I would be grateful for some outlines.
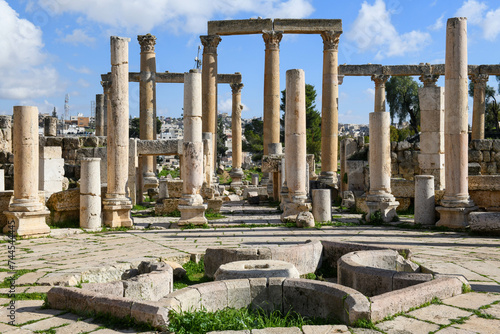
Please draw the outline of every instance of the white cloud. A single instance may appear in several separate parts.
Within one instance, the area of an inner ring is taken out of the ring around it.
[[[83,66],[79,68],[76,67],[71,65],[72,64],[68,64],[68,69],[69,69],[75,72],[83,74],[91,74],[91,70],[87,67]]]
[[[19,100],[51,95],[58,90],[57,79],[58,81],[58,72],[49,64],[44,64],[47,57],[43,50],[44,46],[42,39],[42,31],[28,20],[19,18],[18,14],[9,6],[5,0],[0,0],[0,76],[2,79],[0,82],[0,98],[9,99],[15,99]]]
[[[441,29],[444,25],[444,21],[443,23],[444,17],[444,12],[435,22],[434,24],[429,26],[428,29],[433,31]]]
[[[488,7],[485,3],[479,2],[475,0],[469,0],[464,2],[462,6],[455,12],[455,17],[467,17],[467,21],[471,24],[480,24],[483,18],[484,13]]]
[[[496,39],[500,32],[500,8],[497,8],[499,9],[489,11],[486,15],[486,16],[483,22],[484,38],[492,41]]]
[[[248,13],[248,16],[257,16],[278,18],[303,18],[309,16],[314,10],[311,4],[312,0],[242,0],[238,1],[216,0],[194,0],[188,1],[178,0],[72,0],[38,0],[40,6],[50,13],[61,14],[66,12],[81,13],[88,19],[115,27],[121,27],[146,32],[156,27],[165,26],[172,31],[183,31],[191,33],[206,33],[206,22],[214,17],[219,16],[226,18],[231,17],[238,13]]]
[[[80,86],[85,88],[90,86],[89,82],[83,79],[78,79],[77,84]]]
[[[96,38],[88,36],[86,32],[81,29],[74,29],[72,33],[67,35],[59,40],[63,42],[71,44],[76,46],[77,45],[82,44],[88,46],[93,46]]]
[[[368,99],[373,99],[375,95],[375,90],[372,88],[368,88],[364,90],[364,93],[370,98]]]
[[[428,33],[415,30],[400,35],[391,22],[391,11],[387,10],[384,0],[376,0],[373,5],[368,4],[366,1],[362,3],[358,16],[355,20],[350,29],[346,34],[346,38],[357,45],[359,52],[372,51],[377,52],[376,58],[380,59],[391,56],[402,56],[408,53],[418,51],[429,42],[431,38]]]

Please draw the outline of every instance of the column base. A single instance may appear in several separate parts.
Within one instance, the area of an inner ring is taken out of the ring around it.
[[[474,212],[472,211],[478,210],[478,206],[462,207],[450,207],[440,206],[435,208],[440,214],[440,220],[436,224],[436,226],[443,226],[451,228],[464,228],[469,225],[469,213]]]
[[[243,184],[242,180],[244,176],[243,170],[240,168],[233,168],[229,174],[232,179],[231,186],[233,188],[239,188],[244,185]]]
[[[400,203],[390,194],[383,195],[368,195],[366,200],[366,204],[368,208],[369,212],[367,213],[366,220],[367,222],[371,222],[371,215],[378,211],[380,211],[383,222],[391,222],[396,216],[397,218],[396,209]]]
[[[337,177],[337,173],[333,172],[324,172],[322,171],[319,176],[318,179],[320,182],[331,187],[337,188],[338,187],[337,182],[338,178]]]
[[[131,217],[131,211],[132,207],[131,202],[128,198],[122,198],[118,199],[112,198],[114,199],[103,199],[103,222],[105,226],[113,228],[118,227],[129,227],[133,226],[133,221]]]
[[[142,185],[143,183],[143,191],[147,191],[147,189],[156,188],[160,187],[159,186],[159,181],[157,177],[155,176],[145,176],[144,175]]]
[[[285,222],[286,221],[291,221],[295,222],[298,214],[307,211],[311,211],[312,207],[311,202],[306,202],[307,198],[306,199],[305,195],[303,199],[295,198],[297,199],[288,199],[283,205],[283,212],[281,216],[281,221]]]
[[[184,226],[189,224],[196,225],[203,225],[207,223],[207,220],[204,215],[208,205],[201,204],[203,205],[179,205],[178,208],[181,213],[181,217],[177,224],[180,226]]]
[[[39,237],[48,236],[50,233],[50,227],[46,223],[46,217],[50,215],[50,210],[43,210],[39,211],[27,211],[23,212],[7,211],[3,211],[7,219],[7,225],[5,225],[3,229],[3,233],[8,234],[13,233],[18,236],[25,237],[25,236],[34,237]],[[10,224],[13,220],[14,224],[13,229],[11,228],[12,224]]]

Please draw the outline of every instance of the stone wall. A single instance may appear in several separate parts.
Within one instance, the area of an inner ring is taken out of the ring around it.
[[[478,168],[469,168],[469,174],[480,175],[496,175],[500,174],[500,139],[494,140],[474,140],[470,141],[468,154],[469,160],[469,165],[474,165]]]

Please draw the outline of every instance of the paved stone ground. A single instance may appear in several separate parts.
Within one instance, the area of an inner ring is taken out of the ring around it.
[[[278,210],[269,207],[245,205],[241,203],[226,203],[223,207],[224,218],[210,221],[211,228],[179,230],[176,225],[177,218],[165,217],[135,218],[136,230],[99,233],[84,233],[77,229],[53,229],[51,237],[46,238],[21,240],[17,242],[15,257],[16,268],[35,270],[25,274],[17,280],[16,293],[47,292],[53,284],[76,284],[84,280],[105,281],[109,271],[122,269],[132,263],[159,258],[182,262],[188,261],[193,254],[203,254],[207,247],[215,246],[236,247],[257,247],[263,245],[283,246],[310,240],[326,240],[347,241],[384,246],[404,246],[413,250],[413,261],[442,273],[462,274],[470,281],[474,292],[444,300],[439,304],[435,304],[406,313],[376,324],[376,329],[344,328],[303,329],[255,330],[251,333],[354,333],[358,334],[387,333],[438,333],[443,334],[500,333],[500,243],[498,238],[473,236],[463,233],[407,229],[389,226],[373,226],[365,225],[315,228],[309,229],[288,228],[280,224]],[[98,322],[69,313],[41,308],[42,300],[25,300],[17,302],[16,326],[8,325],[7,298],[0,299],[0,333],[132,333],[136,331],[105,328]],[[334,220],[346,223],[358,223],[360,215],[334,213]],[[0,244],[0,268],[7,269],[8,243]],[[9,273],[0,271],[0,283]],[[8,288],[1,288],[0,293],[8,293]],[[408,223],[412,218],[404,218]]]

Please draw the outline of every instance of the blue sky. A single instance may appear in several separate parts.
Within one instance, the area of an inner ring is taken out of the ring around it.
[[[70,115],[81,113],[90,116],[90,105],[96,94],[101,93],[100,74],[110,71],[110,57],[109,36],[114,35],[131,38],[129,45],[129,57],[130,71],[139,72],[140,51],[136,35],[150,33],[156,36],[157,71],[185,72],[194,67],[200,35],[206,35],[208,20],[263,18],[309,18],[342,19],[343,28],[339,48],[339,64],[355,64],[378,63],[387,65],[429,63],[445,63],[445,30],[447,17],[468,16],[468,64],[496,64],[500,62],[500,3],[496,0],[369,0],[365,1],[325,0],[65,0],[0,0],[0,114],[11,114],[13,105],[36,105],[41,112],[51,112],[55,105],[59,115],[63,114],[65,93],[70,95]],[[219,73],[241,72],[245,86],[242,91],[243,119],[262,115],[263,101],[264,51],[265,46],[261,35],[224,36],[218,48]],[[317,109],[321,110],[322,40],[319,35],[284,35],[280,45],[281,90],[285,88],[285,71],[294,68],[304,69],[307,83],[313,84],[318,92]],[[356,78],[349,76],[339,88],[339,123],[368,123],[368,114],[373,111],[374,85],[368,77]],[[182,111],[183,86],[179,84],[157,84],[157,115],[179,117]],[[219,85],[219,112],[231,112],[231,94],[229,85]],[[139,83],[130,83],[130,114],[138,117]],[[493,77],[488,84],[497,87],[497,81]],[[444,85],[444,78],[440,78],[438,85]]]

